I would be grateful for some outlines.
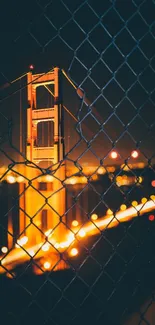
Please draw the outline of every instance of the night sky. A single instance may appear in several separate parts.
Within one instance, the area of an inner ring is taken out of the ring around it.
[[[90,108],[80,101],[72,87],[63,79],[63,101],[69,110],[81,119],[89,112],[86,119],[81,122],[81,129],[75,130],[75,124],[69,116],[65,113],[65,128],[66,150],[72,148],[83,135],[83,139],[80,146],[72,151],[70,157],[75,160],[87,147],[89,141],[91,141],[91,152],[83,157],[83,162],[90,161],[98,165],[101,158],[106,162],[110,162],[105,157],[113,147],[117,148],[121,156],[121,161],[129,157],[131,150],[139,148],[141,152],[140,159],[146,161],[154,156],[155,120],[155,94],[154,90],[155,72],[155,26],[154,22],[155,12],[155,6],[154,1],[130,0],[111,0],[97,1],[93,0],[85,1],[58,0],[52,1],[41,0],[33,1],[16,1],[10,2],[2,1],[0,22],[1,26],[1,46],[0,77],[2,105],[1,111],[6,116],[13,117],[14,126],[18,125],[19,92],[13,96],[14,91],[18,90],[20,86],[19,82],[7,88],[5,87],[10,81],[28,71],[29,64],[33,63],[35,67],[35,73],[48,71],[55,66],[65,69],[77,86],[83,89],[92,104],[92,110],[90,114]],[[6,129],[4,116],[1,120],[1,132],[4,133]],[[45,101],[49,102],[49,95],[45,95]],[[22,98],[24,109],[26,109],[26,104]],[[24,89],[21,95],[25,98]],[[3,99],[8,96],[12,96],[7,100]],[[22,81],[22,87],[26,82]],[[69,137],[71,132],[73,136]],[[97,133],[97,137],[93,138]]]

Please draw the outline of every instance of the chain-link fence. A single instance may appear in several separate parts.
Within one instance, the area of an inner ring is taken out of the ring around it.
[[[34,324],[58,325],[101,324],[111,325],[124,324],[155,324],[154,300],[155,270],[154,247],[155,193],[154,159],[155,121],[155,0],[73,0],[50,0],[17,1],[1,1],[1,38],[0,83],[1,99],[0,122],[0,244],[1,324]]]

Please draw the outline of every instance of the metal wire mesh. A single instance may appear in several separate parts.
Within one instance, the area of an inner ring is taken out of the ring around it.
[[[85,324],[155,324],[154,301],[154,281],[155,261],[154,257],[155,183],[154,177],[155,101],[155,22],[155,0],[109,0],[99,1],[39,0],[22,2],[17,0],[11,3],[7,1],[0,4],[1,12],[1,42],[0,81],[1,89],[0,132],[0,248],[1,314],[3,324],[22,324],[33,323],[50,325]],[[54,94],[55,89],[53,85],[49,84],[37,88],[36,109],[53,114],[47,109],[60,104],[63,114],[60,125],[61,140],[57,140],[58,152],[64,151],[57,162],[53,163],[50,157],[55,144],[53,120],[46,117],[37,126],[37,137],[33,143],[36,160],[28,158],[27,132],[29,120],[27,116],[29,105],[27,98],[28,88],[27,72],[44,76],[55,71],[55,67],[59,67],[62,95],[59,102]],[[43,163],[39,155],[46,150],[47,156]]]

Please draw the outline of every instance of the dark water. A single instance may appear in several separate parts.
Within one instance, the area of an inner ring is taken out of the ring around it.
[[[140,305],[151,293],[155,286],[155,257],[154,253],[155,239],[155,222],[150,222],[148,218],[148,213],[129,222],[122,223],[116,228],[109,229],[104,231],[98,236],[94,236],[81,241],[78,248],[80,253],[77,257],[71,258],[64,254],[63,258],[66,259],[70,266],[68,270],[46,273],[40,277],[32,274],[32,262],[19,267],[15,271],[15,276],[12,280],[4,276],[0,276],[1,288],[1,301],[0,306],[1,312],[1,316],[3,320],[2,324],[30,324],[65,325],[96,324],[117,325],[122,324],[127,316],[131,313],[138,310]],[[150,185],[154,175],[153,170],[142,170],[144,181],[142,187],[129,188],[117,189],[115,185],[111,186],[111,182],[107,176],[102,177],[99,182],[92,183],[92,187],[86,188],[79,197],[78,216],[80,211],[81,222],[88,220],[92,211],[97,212],[101,217],[108,207],[114,210],[118,210],[120,204],[125,203],[128,207],[133,199],[138,201],[143,197],[149,197],[150,194],[154,194],[153,189]],[[71,199],[68,199],[68,206],[80,192],[82,188],[78,186],[74,189],[68,186],[68,190],[71,194]],[[68,214],[68,226],[75,215],[71,210]]]

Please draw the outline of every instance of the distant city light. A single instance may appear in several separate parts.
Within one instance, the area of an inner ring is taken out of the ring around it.
[[[151,195],[150,198],[151,200],[155,201],[155,195]]]
[[[98,215],[94,213],[94,214],[91,215],[91,219],[95,221],[96,220],[98,219]]]
[[[152,187],[155,187],[155,181],[154,179],[151,183]]]
[[[8,252],[8,248],[4,246],[4,247],[1,248],[1,252],[5,254],[6,253]]]
[[[131,153],[131,157],[133,158],[137,158],[139,155],[139,154],[137,150],[133,150]]]
[[[112,151],[110,155],[110,156],[112,159],[116,159],[118,157],[118,153],[116,151]]]
[[[77,220],[73,220],[72,222],[72,226],[77,227],[79,224]]]
[[[70,252],[70,255],[73,256],[77,256],[78,254],[78,249],[76,248],[72,248]]]
[[[44,266],[44,268],[48,270],[51,266],[51,263],[47,261],[46,261],[43,266]]]
[[[150,216],[149,214],[149,221],[154,221],[155,217],[155,216],[151,214]]]

